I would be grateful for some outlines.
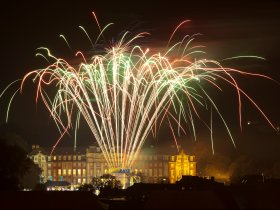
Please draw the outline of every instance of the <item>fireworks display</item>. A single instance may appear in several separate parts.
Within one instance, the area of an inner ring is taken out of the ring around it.
[[[191,132],[195,136],[195,126],[194,119],[200,119],[200,113],[202,109],[208,112],[215,111],[223,123],[234,146],[235,144],[228,126],[214,101],[208,93],[207,89],[212,85],[218,92],[222,91],[218,81],[225,82],[236,90],[240,127],[242,127],[242,121],[241,112],[242,108],[241,97],[248,99],[259,111],[273,128],[274,127],[267,117],[253,100],[240,88],[236,79],[236,75],[253,76],[268,78],[267,76],[245,72],[236,69],[223,67],[218,61],[202,58],[201,54],[205,55],[201,46],[192,46],[194,36],[185,36],[178,42],[173,41],[175,34],[183,24],[187,24],[188,21],[183,21],[176,27],[167,43],[167,47],[160,50],[145,47],[135,44],[139,38],[144,39],[148,33],[140,33],[130,39],[127,31],[118,42],[112,45],[105,46],[103,52],[92,50],[90,57],[85,55],[80,51],[75,54],[82,61],[78,64],[72,65],[64,59],[55,57],[47,48],[40,48],[42,53],[38,54],[52,63],[45,68],[31,71],[21,80],[21,86],[12,97],[9,105],[17,92],[22,92],[25,83],[31,79],[37,86],[36,101],[41,99],[53,118],[61,134],[60,138],[54,146],[54,150],[63,137],[70,129],[74,129],[76,136],[81,118],[85,120],[106,159],[109,168],[130,168],[149,134],[157,135],[158,130],[165,120],[169,125],[175,141],[177,133],[173,128],[174,121],[178,127],[178,131],[186,132],[182,125],[183,121],[188,123]],[[100,34],[94,43],[84,28],[79,27],[84,31],[94,47],[103,36],[103,32],[110,24],[101,29],[94,12],[93,14],[100,30]],[[204,122],[211,132],[213,124]],[[71,48],[65,37],[60,35],[67,44]],[[211,136],[212,146],[214,151],[212,135]]]

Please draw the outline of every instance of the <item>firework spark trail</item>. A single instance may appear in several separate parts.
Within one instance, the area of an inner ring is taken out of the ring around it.
[[[174,44],[168,49],[153,53],[149,50],[133,44],[137,39],[146,36],[146,32],[140,33],[128,40],[128,32],[126,32],[118,43],[105,49],[105,53],[95,54],[88,60],[80,50],[74,55],[81,56],[82,61],[78,67],[72,66],[63,59],[54,57],[47,48],[39,48],[45,51],[46,55],[42,53],[36,53],[48,61],[54,59],[54,63],[43,69],[35,70],[29,73],[22,79],[20,88],[14,93],[9,103],[9,111],[12,100],[17,92],[22,90],[29,77],[37,84],[36,101],[41,98],[57,126],[61,135],[53,148],[57,146],[68,130],[74,128],[76,141],[76,136],[81,116],[86,121],[104,156],[110,168],[130,168],[151,131],[155,136],[164,119],[167,119],[176,143],[176,137],[171,120],[178,125],[178,134],[181,129],[185,133],[180,121],[187,121],[190,131],[196,139],[194,117],[202,120],[208,129],[210,129],[212,148],[214,153],[212,129],[212,108],[218,113],[234,145],[233,138],[227,125],[214,101],[207,92],[207,86],[214,86],[218,91],[223,91],[216,81],[221,80],[236,88],[237,100],[240,123],[241,128],[241,95],[245,96],[260,112],[272,127],[274,127],[262,110],[257,105],[239,86],[233,75],[256,76],[271,79],[266,76],[223,67],[216,60],[200,59],[193,55],[197,53],[206,53],[197,49],[205,46],[191,46],[195,35],[183,37],[181,41]],[[206,110],[211,106],[211,120],[209,124],[203,121],[197,108],[202,106]],[[183,21],[176,27],[166,45],[171,44],[172,39],[181,26],[190,21]],[[100,36],[104,37],[103,32],[110,24],[101,29],[95,13],[93,14],[100,31],[95,43],[99,40]],[[57,90],[55,96],[47,94],[47,86],[53,86]],[[84,28],[79,26],[83,30],[93,46],[93,42]],[[0,99],[5,91],[15,83],[11,83],[0,95]],[[61,36],[68,46],[72,50],[68,42],[62,34]],[[227,59],[235,59],[242,56],[238,56]]]

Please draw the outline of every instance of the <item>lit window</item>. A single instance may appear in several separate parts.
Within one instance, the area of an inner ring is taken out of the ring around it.
[[[48,161],[51,161],[51,156],[48,156]]]
[[[81,160],[81,156],[79,154],[78,159],[79,160]]]
[[[76,175],[76,169],[73,169],[73,175]]]
[[[152,175],[157,176],[157,169],[154,169],[154,174]]]
[[[74,154],[73,159],[74,160],[76,160],[76,156]]]
[[[152,174],[152,169],[149,169],[149,175],[151,178]]]
[[[48,176],[51,176],[51,170],[48,170]]]
[[[63,156],[63,160],[66,160],[66,156]]]
[[[162,169],[159,169],[158,175],[161,176],[163,176],[162,171]]]
[[[58,169],[58,175],[61,175],[61,169]]]
[[[83,170],[83,175],[85,175],[86,174],[86,170],[84,168]]]
[[[53,156],[53,160],[56,160],[56,156]]]
[[[68,169],[68,175],[71,175],[71,169]]]
[[[191,162],[190,167],[193,167],[193,163],[192,164]]]
[[[86,179],[84,177],[82,183],[86,183]]]
[[[174,177],[174,170],[170,170],[170,176],[173,177]]]
[[[78,182],[80,185],[81,182],[81,178],[78,178]]]
[[[71,160],[71,156],[68,156],[68,160]]]
[[[58,156],[58,160],[61,160],[61,156]]]
[[[81,169],[78,169],[78,175],[81,175]]]
[[[66,175],[66,169],[63,169],[63,175]]]
[[[190,175],[193,175],[194,174],[192,169],[191,171],[190,169]]]
[[[163,176],[168,176],[168,169],[166,167],[163,171]]]

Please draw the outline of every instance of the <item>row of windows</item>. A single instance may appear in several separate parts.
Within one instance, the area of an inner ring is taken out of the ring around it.
[[[39,157],[35,156],[33,158],[34,163],[35,162],[37,162],[41,160],[41,161],[45,161],[46,160],[44,156],[41,156],[41,159],[39,155]]]
[[[67,161],[76,160],[81,160],[82,158],[82,156],[81,155],[75,156],[77,155],[70,156],[72,155],[65,156],[67,155],[62,156],[58,155],[60,156],[48,156],[48,161],[55,160],[65,160],[63,161],[69,160]],[[140,160],[164,160],[168,161],[169,160],[169,156],[167,155],[160,156],[154,155],[139,155],[138,158]],[[176,161],[181,161],[181,156],[171,156],[171,161],[175,161],[176,158],[178,160]],[[194,156],[185,156],[183,159],[185,160],[194,161]],[[36,162],[38,161],[37,156],[36,157],[35,155],[33,160]],[[45,161],[45,157],[43,155],[41,158],[42,161]]]
[[[63,163],[59,162],[57,163],[48,163],[48,167],[50,168],[51,167],[56,167],[56,166],[60,167],[62,166],[64,168],[70,168],[78,166],[79,167],[86,167],[86,163],[84,162],[76,162],[78,163],[74,162],[75,163],[69,162],[66,163],[62,162]]]
[[[81,184],[82,182],[82,184],[86,183],[86,179],[84,177],[83,179],[79,178],[77,180],[78,185],[79,184]],[[74,180],[74,184],[76,184],[76,180]]]
[[[134,169],[134,172],[135,174],[142,173],[146,176],[152,177],[150,176],[154,176],[158,177],[157,176],[161,177],[164,176],[168,176],[168,170],[158,169]]]
[[[151,167],[155,166],[153,167],[162,167],[163,165],[163,163],[161,162],[157,163],[149,163],[149,166]],[[166,162],[166,164],[167,164],[167,163]]]
[[[176,164],[176,167],[183,167],[181,166],[187,167],[187,164],[182,164],[184,165],[180,164],[176,163],[178,164],[172,163],[170,165],[171,168],[174,168]],[[190,165],[190,168],[192,168],[194,167],[194,163],[190,163],[189,167]]]
[[[84,169],[67,169],[69,170],[63,169],[59,169],[58,168],[57,173],[60,177],[61,175],[65,176],[67,175],[69,176],[73,174],[74,176],[77,175],[79,176],[83,174],[84,175],[86,175],[86,170]],[[51,175],[52,170],[48,170],[48,176],[52,176]],[[56,170],[53,170],[54,174],[56,174]]]
[[[63,161],[70,160],[81,160],[82,158],[82,156],[80,155],[77,156],[75,155],[72,156],[72,155],[65,156],[67,155],[62,156],[58,155],[60,156],[48,156],[48,161],[55,160],[65,160]]]
[[[177,161],[181,162],[182,160],[185,161],[194,161],[194,156],[188,156],[186,155],[182,157],[183,156],[179,155],[177,156],[171,156],[171,161]]]
[[[159,155],[139,155],[138,158],[138,160],[164,160],[168,161],[169,160],[169,156],[167,155],[157,156]]]
[[[180,169],[178,172],[179,173],[175,173],[175,170],[170,170],[170,177],[173,178],[175,177],[175,174],[176,174],[177,177],[181,177],[183,175],[192,175],[192,176],[195,175],[195,171],[191,169],[192,170],[186,171],[187,170],[183,171],[183,174],[182,173]]]

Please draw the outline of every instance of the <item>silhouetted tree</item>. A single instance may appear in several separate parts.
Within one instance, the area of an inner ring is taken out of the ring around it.
[[[95,191],[95,187],[91,184],[83,184],[79,186],[78,190],[81,191],[87,191],[94,192]]]
[[[40,180],[40,175],[42,172],[42,170],[37,166],[39,165],[34,164],[32,160],[30,166],[29,164],[29,168],[26,172],[21,178],[20,176],[20,181],[22,184],[23,188],[29,189],[33,189],[39,184]]]
[[[37,183],[33,189],[33,191],[46,191],[47,189],[46,185],[42,183]]]
[[[93,177],[92,182],[92,184],[95,189],[108,188],[112,189],[115,188],[120,188],[121,186],[121,185],[120,181],[116,179],[116,177],[110,174],[103,174],[102,176],[98,177]]]
[[[103,186],[105,187],[112,188],[120,188],[121,186],[121,185],[120,181],[116,179],[116,177],[110,174],[104,174],[100,177],[102,184],[103,182]]]
[[[99,190],[102,186],[103,188],[103,184],[100,178],[101,177],[93,177],[91,182],[94,188]]]
[[[2,138],[0,141],[0,190],[19,190],[25,187],[34,187],[37,182],[36,178],[31,181],[30,180],[27,182],[31,175],[35,177],[38,177],[40,173],[40,170],[37,165],[34,164],[32,160],[27,157],[27,152],[21,147],[16,144],[8,144],[8,141]]]

